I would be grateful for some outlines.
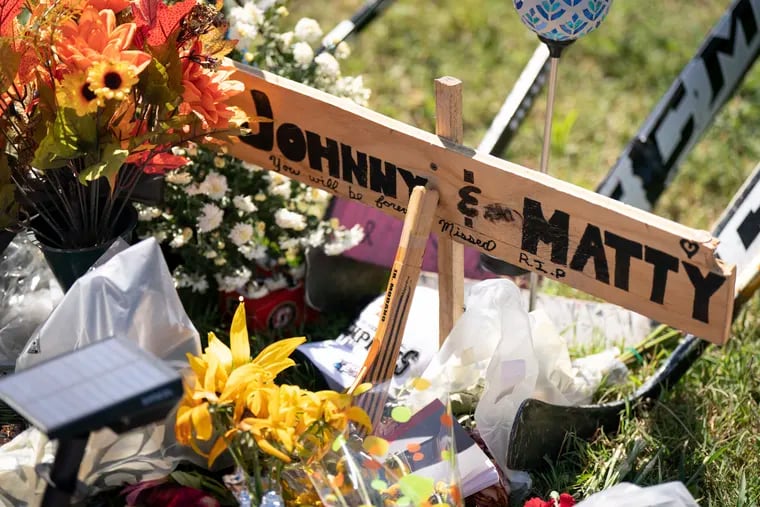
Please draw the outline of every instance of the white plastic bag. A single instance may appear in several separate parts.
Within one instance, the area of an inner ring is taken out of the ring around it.
[[[126,337],[138,343],[142,348],[167,361],[180,361],[183,366],[187,363],[185,353],[199,353],[200,345],[198,333],[183,308],[158,244],[153,238],[149,238],[116,254],[106,262],[78,279],[49,317],[37,330],[24,348],[16,363],[16,369],[21,370],[47,359],[103,339],[115,336]]]
[[[18,234],[0,255],[0,368],[12,370],[15,362],[33,332],[47,317],[63,296],[63,292],[47,264],[41,251],[23,234]]]
[[[21,370],[65,352],[114,336],[127,337],[178,369],[187,367],[186,353],[200,354],[200,343],[198,334],[182,306],[156,239],[150,238],[115,254],[112,249],[104,255],[108,260],[78,279],[49,317],[29,341],[17,361],[17,369]],[[197,455],[188,449],[177,444],[174,435],[174,414],[170,414],[163,422],[151,424],[117,436],[107,428],[91,434],[78,478],[88,487],[87,494],[93,494],[106,488],[165,476],[172,471],[180,459],[192,459]],[[0,504],[4,501],[14,505],[35,505],[42,491],[34,470],[37,460],[53,455],[55,447],[34,429],[29,429],[0,449]]]
[[[528,313],[522,307],[519,290],[514,284],[505,280],[486,281],[473,288],[471,299],[479,288],[480,294],[475,307],[468,298],[466,313],[470,313],[469,319],[464,321],[462,329],[458,324],[454,330],[463,334],[457,341],[467,341],[474,348],[488,355],[489,362],[486,372],[486,385],[475,412],[475,419],[479,433],[497,462],[512,483],[515,479],[506,466],[506,455],[511,427],[520,402],[534,394],[539,376],[539,363],[533,341]]]
[[[628,483],[621,483],[601,492],[597,493],[578,503],[576,507],[606,507],[610,506],[621,507],[700,507],[684,485],[680,482],[670,482],[644,488]]]
[[[594,394],[606,376],[608,384],[623,383],[627,378],[628,368],[617,358],[619,351],[613,347],[599,353],[571,360],[566,340],[558,332],[549,317],[541,309],[530,313],[532,338],[539,367],[539,374],[535,390],[531,397],[550,403],[571,406],[591,403]]]
[[[465,359],[459,367],[460,377],[468,382],[482,374],[482,360],[489,361],[485,373],[486,385],[475,411],[475,419],[479,433],[514,489],[530,486],[529,474],[508,469],[506,465],[509,437],[518,408],[525,399],[532,398],[559,405],[575,405],[589,402],[602,376],[589,373],[574,366],[570,359],[567,344],[543,311],[534,311],[530,315],[523,309],[518,288],[508,280],[488,280],[475,285],[467,301],[467,310],[450,335],[446,343],[455,354]],[[424,373],[427,378],[448,378],[444,373],[430,369]],[[442,349],[441,354],[448,364],[452,362],[451,356],[445,356]]]
[[[420,376],[431,381],[432,386],[426,390],[417,392],[412,403],[421,407],[431,402],[433,398],[444,399],[447,394],[471,389],[485,376],[485,372],[504,333],[514,332],[517,347],[509,357],[513,361],[506,377],[498,380],[509,385],[522,381],[527,377],[530,384],[534,386],[537,373],[535,361],[529,361],[533,354],[528,315],[522,307],[520,291],[512,281],[501,279],[492,279],[473,284],[466,297],[466,310],[456,323],[440,349],[433,357]]]

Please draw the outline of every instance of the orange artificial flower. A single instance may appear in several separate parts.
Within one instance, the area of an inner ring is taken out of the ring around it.
[[[112,10],[114,13],[118,13],[131,5],[131,0],[89,0],[87,3],[92,6],[99,11],[106,9]]]
[[[151,55],[138,50],[130,49],[136,32],[136,23],[125,23],[117,26],[115,14],[112,10],[106,9],[99,11],[91,5],[87,5],[77,20],[71,19],[66,20],[60,28],[61,38],[55,45],[56,52],[65,67],[64,72],[77,70],[86,72],[95,64],[104,60],[112,62],[124,62],[132,66],[134,75],[138,74],[151,62]]]
[[[132,153],[126,160],[126,163],[135,164],[141,167],[146,174],[163,174],[169,171],[176,169],[189,163],[189,159],[180,155],[176,155],[170,152],[153,154],[149,151],[141,151]]]
[[[235,71],[232,65],[222,66],[213,71],[205,68],[190,58],[183,58],[183,77],[182,84],[184,88],[183,101],[179,108],[181,114],[194,114],[202,121],[202,125],[205,130],[223,129],[228,127],[236,114],[235,109],[228,106],[227,101],[230,97],[242,92],[244,88],[243,83],[229,78]]]

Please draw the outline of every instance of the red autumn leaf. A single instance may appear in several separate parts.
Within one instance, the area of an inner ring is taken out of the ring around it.
[[[133,14],[142,39],[150,46],[157,47],[166,43],[169,38],[179,26],[181,20],[196,6],[197,0],[183,0],[168,7],[162,0],[139,0],[133,4]]]
[[[166,172],[177,168],[187,164],[190,161],[184,157],[170,153],[158,153],[147,161],[143,169],[146,174],[162,174]]]
[[[140,0],[132,4],[132,10],[135,22],[138,28],[138,29],[149,28],[154,24],[157,18],[158,6],[161,2],[161,0]]]
[[[19,13],[24,3],[24,0],[0,0],[0,36],[8,36],[13,25],[13,21]]]

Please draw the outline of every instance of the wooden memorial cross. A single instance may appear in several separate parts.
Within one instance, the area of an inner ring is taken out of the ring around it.
[[[404,218],[413,187],[422,186],[436,190],[440,196],[433,223],[434,231],[496,257],[718,344],[727,341],[733,307],[735,267],[720,261],[715,254],[717,241],[709,232],[692,229],[541,173],[468,148],[325,93],[238,63],[235,78],[243,81],[248,92],[233,97],[230,103],[241,107],[249,116],[266,119],[252,125],[252,133],[229,146],[231,155],[311,185],[379,209],[395,217]]]

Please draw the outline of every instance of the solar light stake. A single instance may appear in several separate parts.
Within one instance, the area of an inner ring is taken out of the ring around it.
[[[598,28],[609,10],[612,0],[514,0],[514,5],[524,24],[535,33],[548,46],[550,54],[550,71],[543,143],[540,165],[541,173],[548,173],[548,162],[551,143],[551,131],[554,99],[556,90],[558,63],[563,49],[580,37]],[[535,309],[537,287],[539,278],[535,272],[531,272],[529,288],[529,312]]]
[[[58,440],[58,447],[52,467],[46,463],[37,463],[36,473],[47,482],[41,506],[46,507],[69,505],[78,485],[77,477],[90,433],[104,427],[119,433],[165,418],[183,394],[181,376],[167,364],[126,338],[109,338],[40,362],[29,368],[0,379],[0,398],[51,440]],[[100,396],[93,396],[93,391],[97,391]]]

